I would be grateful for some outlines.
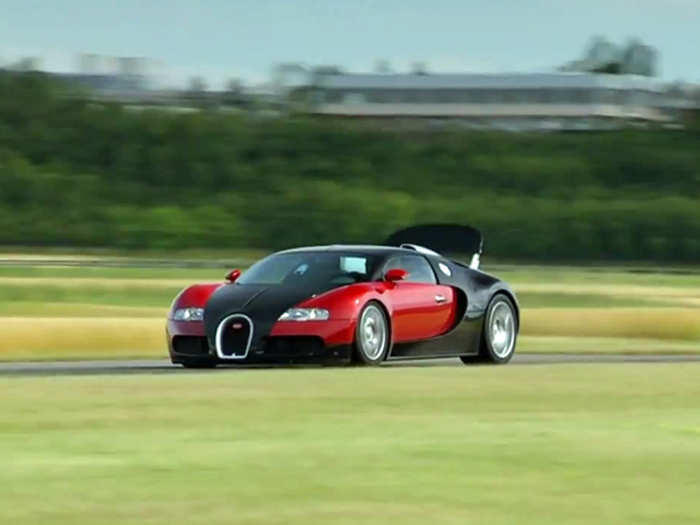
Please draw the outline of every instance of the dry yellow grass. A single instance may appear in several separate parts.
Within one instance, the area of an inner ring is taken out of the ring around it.
[[[132,268],[124,269],[58,268],[51,274],[32,268],[6,269],[0,279],[0,321],[3,331],[0,340],[0,359],[106,358],[132,356],[165,357],[164,322],[167,310],[177,291],[192,283],[216,280],[220,270]],[[585,272],[575,269],[560,269],[552,276],[552,269],[528,268],[503,275],[521,295],[523,309],[521,351],[552,352],[700,352],[700,287],[697,275],[639,275],[613,271]]]
[[[685,352],[700,351],[700,310],[677,308],[572,308],[566,309],[542,308],[523,311],[521,351],[554,352],[582,351],[587,352]],[[3,336],[0,340],[0,359],[104,358],[133,356],[150,357],[166,357],[163,317],[138,318],[130,317],[0,317],[3,328]]]
[[[700,309],[687,308],[595,308],[539,308],[522,311],[521,332],[525,335],[552,336],[603,337],[646,338],[664,340],[676,340],[697,341],[700,347]]]
[[[518,338],[517,349],[518,353],[528,353],[551,354],[557,353],[576,354],[691,354],[700,352],[700,341],[692,341],[610,337],[544,336],[530,336],[524,335]]]
[[[164,330],[165,320],[156,318],[140,319],[124,317],[98,318],[32,317],[5,317],[0,319],[3,327],[3,336],[0,340],[0,359],[72,358],[83,357],[166,356]]]
[[[619,284],[611,285],[607,284],[561,283],[516,283],[512,283],[516,291],[526,292],[555,293],[573,293],[612,295],[637,296],[645,297],[652,296],[682,297],[689,296],[700,297],[700,289],[695,289],[687,287],[659,286],[654,286],[627,284]]]
[[[644,297],[689,297],[700,298],[700,288],[685,286],[671,286],[627,284],[569,283],[541,282],[523,282],[515,281],[511,283],[517,292],[558,293],[577,294],[593,294],[617,296]],[[86,276],[74,277],[28,277],[2,276],[0,280],[0,285],[31,286],[39,286],[43,285],[56,286],[120,287],[127,286],[160,287],[185,286],[203,280],[189,277],[175,278],[110,277],[110,278]]]
[[[45,277],[0,277],[0,285],[26,286],[37,287],[41,286],[62,287],[68,288],[73,287],[108,288],[140,287],[147,288],[162,288],[183,287],[193,284],[193,280],[189,279],[169,278],[165,279],[157,278],[127,278],[61,277],[57,278]]]
[[[85,318],[104,317],[121,318],[125,317],[136,318],[152,318],[165,319],[169,307],[124,306],[101,304],[93,304],[66,302],[47,302],[17,301],[9,304],[0,303],[0,320],[3,316],[22,317],[45,318],[60,317]]]

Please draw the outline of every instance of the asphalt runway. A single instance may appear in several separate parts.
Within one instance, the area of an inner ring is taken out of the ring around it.
[[[137,374],[192,373],[224,373],[234,371],[271,368],[319,368],[319,365],[282,365],[278,366],[260,365],[244,365],[222,366],[209,370],[187,370],[179,366],[172,365],[167,359],[160,360],[115,360],[91,361],[20,362],[0,363],[0,376],[31,375],[92,375]],[[700,363],[700,355],[605,355],[583,354],[516,354],[508,366],[523,365],[601,363]],[[382,364],[386,368],[405,367],[464,366],[458,358],[447,359],[413,360],[392,361]]]

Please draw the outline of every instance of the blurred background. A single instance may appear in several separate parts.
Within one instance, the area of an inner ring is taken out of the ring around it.
[[[412,524],[700,523],[698,500],[700,461],[700,2],[696,0],[117,0],[0,0],[0,523],[17,525],[44,523],[244,524]],[[168,366],[164,328],[168,307],[178,291],[195,282],[222,282],[230,268],[243,268],[273,250],[305,244],[382,242],[391,232],[412,224],[444,222],[470,224],[485,232],[482,268],[512,283],[522,307],[517,352],[511,365],[465,367],[457,360],[361,367],[188,371]]]
[[[3,1],[0,25],[0,223],[2,315],[66,324],[55,317],[161,318],[178,287],[196,278],[220,279],[223,267],[244,266],[268,251],[304,244],[380,242],[391,232],[415,223],[446,222],[475,225],[486,234],[484,268],[514,280],[532,317],[524,326],[525,335],[578,335],[580,315],[593,313],[612,326],[586,332],[591,337],[651,338],[698,343],[698,269],[700,258],[700,50],[700,5],[690,0],[665,2],[499,2],[489,5],[445,0],[429,6],[419,2],[211,1],[203,3],[123,1],[112,6],[74,0],[60,3]],[[153,321],[149,340],[99,328],[106,340],[131,353],[145,347],[160,352],[160,336]],[[6,357],[30,346],[30,330],[15,319],[16,338],[0,344]],[[669,317],[667,331],[644,334],[644,310],[653,319]],[[43,351],[77,346],[50,341]],[[566,317],[557,328],[547,321],[554,314]]]

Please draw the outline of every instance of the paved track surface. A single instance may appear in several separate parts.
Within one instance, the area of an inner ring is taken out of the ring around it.
[[[167,360],[111,360],[107,361],[76,361],[0,363],[0,376],[25,375],[88,375],[133,374],[192,373],[224,373],[236,370],[239,371],[266,368],[285,368],[302,367],[302,365],[280,367],[270,366],[221,366],[213,370],[187,370],[173,365]],[[615,355],[551,354],[516,354],[510,364],[515,365],[562,364],[587,363],[700,363],[700,355]],[[465,366],[457,359],[436,359],[427,360],[394,361],[382,365],[389,368],[394,367]]]

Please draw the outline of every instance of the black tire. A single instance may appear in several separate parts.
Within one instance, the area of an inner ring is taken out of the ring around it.
[[[488,363],[493,364],[504,364],[510,361],[515,352],[519,327],[516,310],[510,298],[506,294],[498,293],[492,297],[485,314],[478,356],[459,356],[463,363],[468,364]]]
[[[377,301],[370,301],[364,306],[359,315],[355,331],[355,335],[353,357],[354,362],[362,365],[377,366],[384,360],[388,352],[390,345],[390,328],[388,319],[382,306]]]
[[[216,368],[217,364],[214,360],[210,359],[186,359],[179,362],[183,367],[189,369],[211,369]]]

